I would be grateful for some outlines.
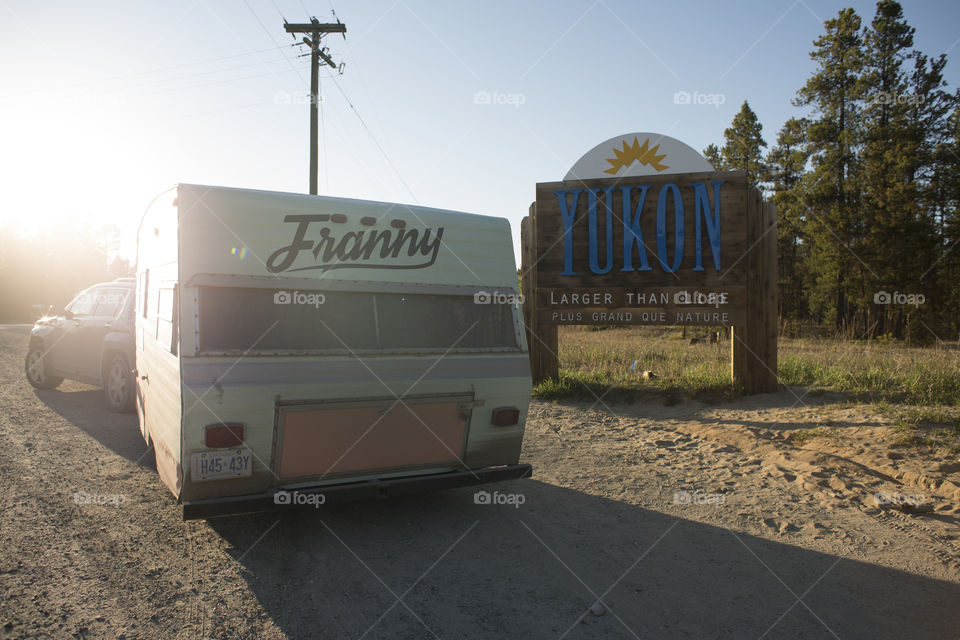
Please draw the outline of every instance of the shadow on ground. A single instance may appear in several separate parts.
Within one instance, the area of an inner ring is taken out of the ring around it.
[[[521,506],[475,504],[473,488],[395,500],[211,521],[213,528],[233,547],[228,551],[244,568],[247,582],[273,620],[291,638],[489,638],[493,637],[572,638],[953,638],[960,623],[960,586],[726,530],[528,479],[487,487],[503,494],[521,493],[526,501]],[[600,599],[608,610],[598,617],[588,611]]]
[[[34,394],[42,403],[99,442],[105,447],[130,461],[145,467],[155,468],[155,460],[152,452],[145,453],[148,448],[140,434],[137,415],[133,413],[118,414],[109,410],[104,399],[102,390],[66,380],[59,388],[51,390],[33,389]]]
[[[209,521],[217,539],[212,545],[174,524],[173,504],[146,515],[182,532],[205,568],[239,573],[268,617],[289,638],[544,638],[841,638],[848,640],[954,638],[960,625],[960,585],[756,537],[533,480],[483,487],[499,496],[522,496],[523,504],[477,504],[473,488],[384,501],[262,514]],[[126,460],[138,460],[145,450],[133,415],[112,414],[103,406],[99,390],[66,384],[63,390],[35,392],[47,406]],[[209,578],[198,581],[208,637],[250,637],[228,584]],[[186,619],[165,590],[150,605],[176,626]],[[603,616],[589,613],[602,600]],[[690,505],[690,510],[717,508],[709,505]],[[160,546],[180,545],[167,537]],[[139,464],[153,465],[149,454]]]

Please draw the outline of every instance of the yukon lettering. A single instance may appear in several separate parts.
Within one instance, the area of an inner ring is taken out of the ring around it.
[[[617,222],[622,226],[622,255],[619,272],[645,272],[653,270],[641,226],[650,185],[633,185],[594,189],[557,190],[553,192],[558,201],[563,229],[564,258],[562,276],[576,276],[574,248],[575,224],[584,218],[577,215],[582,193],[586,192],[586,223],[589,272],[600,275],[611,272],[615,267],[614,227]],[[658,190],[655,208],[646,212],[647,218],[653,218],[647,229],[654,232],[656,253],[653,263],[666,273],[676,273],[684,263],[684,249],[687,227],[681,190],[675,183],[665,183]],[[704,272],[704,235],[708,241],[714,271],[722,271],[721,196],[722,181],[710,182],[713,193],[712,205],[707,184],[691,183],[694,208],[695,252],[692,272]],[[672,242],[666,230],[671,220],[673,224]],[[601,214],[605,222],[602,235],[598,227]],[[605,204],[602,212],[598,212],[599,203]]]

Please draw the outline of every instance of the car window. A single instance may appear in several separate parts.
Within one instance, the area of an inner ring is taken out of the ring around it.
[[[104,317],[116,317],[119,313],[126,299],[127,291],[121,288],[105,288],[97,291],[95,295],[96,301],[96,307],[92,314],[93,315]]]
[[[86,316],[91,315],[97,303],[96,294],[96,290],[89,290],[83,292],[66,306],[66,310],[72,312],[74,316]]]

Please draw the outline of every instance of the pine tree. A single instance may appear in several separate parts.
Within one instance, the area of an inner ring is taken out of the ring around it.
[[[901,6],[894,0],[878,0],[875,16],[865,29],[853,9],[846,9],[825,23],[825,33],[815,41],[811,55],[818,68],[798,92],[794,105],[808,108],[807,118],[787,121],[765,159],[768,166],[763,178],[778,210],[781,316],[785,320],[803,317],[801,303],[815,319],[833,323],[837,333],[849,336],[890,333],[914,341],[960,333],[960,91],[948,93],[943,77],[947,57],[929,58],[913,48],[914,29],[906,23]],[[928,302],[920,307],[874,304],[874,295],[880,291],[923,294]],[[724,149],[712,148],[728,166],[733,163]],[[801,280],[806,290],[797,294]]]
[[[726,164],[723,158],[721,150],[716,145],[712,143],[706,147],[703,152],[704,157],[711,163],[715,171],[722,171],[726,170]]]
[[[921,272],[918,266],[924,239],[929,237],[920,223],[917,185],[912,176],[918,142],[912,134],[908,105],[918,97],[909,95],[904,62],[915,55],[912,51],[914,29],[905,23],[901,6],[893,0],[880,0],[877,4],[877,12],[864,36],[864,69],[861,79],[865,101],[863,115],[863,146],[860,156],[863,190],[863,236],[857,256],[865,262],[857,297],[863,305],[864,329],[869,336],[892,332],[903,338],[906,317],[902,306],[872,304],[871,295],[882,290],[911,291],[910,281],[915,281]],[[903,247],[913,247],[912,251],[904,254]]]
[[[948,185],[945,191],[948,213],[945,217],[942,251],[945,263],[941,280],[944,284],[943,288],[950,305],[944,309],[944,313],[952,319],[952,327],[951,337],[956,336],[960,341],[960,106],[956,106],[952,114],[950,127],[951,137],[945,146],[949,155],[949,164],[944,163],[944,181]],[[955,104],[960,103],[960,91],[955,96]]]
[[[805,175],[801,185],[809,248],[806,273],[808,295],[812,311],[832,321],[838,332],[850,334],[857,300],[851,300],[848,293],[862,278],[864,266],[856,256],[862,234],[859,179],[857,154],[862,132],[859,102],[862,95],[863,44],[860,31],[861,21],[854,9],[840,10],[837,17],[825,22],[825,34],[814,41],[815,48],[810,55],[819,67],[798,92],[794,105],[812,108],[812,116],[807,131],[808,150],[812,157],[812,170]]]
[[[913,69],[908,78],[909,97],[907,101],[908,137],[907,153],[904,164],[908,191],[916,202],[909,211],[913,216],[902,220],[903,237],[910,241],[900,243],[900,251],[904,252],[903,276],[911,291],[923,293],[928,301],[926,305],[908,314],[905,319],[906,337],[914,341],[927,342],[937,338],[946,318],[936,312],[945,310],[951,301],[947,290],[939,286],[939,270],[943,268],[942,249],[945,233],[943,209],[938,203],[938,174],[942,172],[941,163],[953,164],[958,159],[939,156],[938,151],[949,137],[950,114],[957,98],[946,91],[942,73],[947,63],[945,54],[933,59],[919,52],[915,56]]]
[[[802,289],[805,245],[803,238],[803,208],[798,188],[804,173],[808,158],[806,147],[806,134],[807,120],[792,118],[783,125],[778,136],[776,146],[771,148],[765,159],[767,171],[763,178],[769,187],[770,197],[777,207],[779,314],[781,325],[791,320],[798,321],[806,316]]]
[[[933,325],[935,333],[944,340],[960,340],[960,90],[950,97],[953,107],[946,121],[944,136],[933,145],[933,171],[926,192],[929,209],[936,222],[934,226],[938,242],[935,265],[923,279],[933,284],[929,307],[938,312]]]
[[[722,152],[725,168],[729,170],[742,170],[747,172],[747,180],[750,187],[757,187],[764,173],[764,168],[762,148],[767,146],[762,137],[762,125],[745,99],[740,110],[734,117],[730,127],[724,131],[724,138],[725,142]]]

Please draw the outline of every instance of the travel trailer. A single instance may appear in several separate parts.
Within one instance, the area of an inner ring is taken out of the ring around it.
[[[377,498],[530,476],[531,466],[518,463],[532,385],[509,224],[505,219],[420,207],[337,198],[182,184],[158,196],[144,214],[138,232],[135,330],[137,407],[142,435],[154,447],[158,474],[183,507],[185,519],[258,511],[285,505],[318,505],[353,499]]]

